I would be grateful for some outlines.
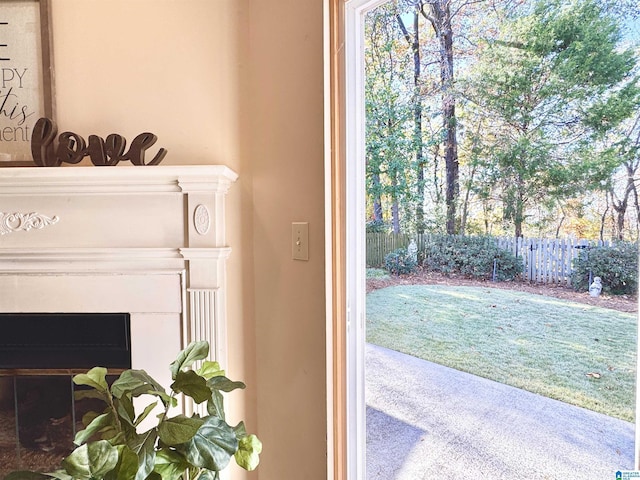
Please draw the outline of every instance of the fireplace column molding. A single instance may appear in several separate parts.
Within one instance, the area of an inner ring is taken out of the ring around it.
[[[186,248],[181,248],[180,252],[187,263],[186,290],[188,297],[186,304],[186,313],[189,320],[183,324],[183,337],[186,342],[205,340],[209,342],[212,353],[211,357],[226,365],[227,357],[226,334],[226,261],[232,250],[226,246],[225,196],[231,183],[227,177],[214,182],[192,177],[179,177],[178,185],[186,196],[188,230],[187,235]]]
[[[226,260],[231,251],[229,248],[186,248],[179,250],[189,266],[186,271],[186,291],[188,295],[186,307],[186,313],[189,321],[183,323],[183,337],[186,343],[193,341],[208,340],[212,353],[211,357],[226,365],[227,356],[226,339]]]

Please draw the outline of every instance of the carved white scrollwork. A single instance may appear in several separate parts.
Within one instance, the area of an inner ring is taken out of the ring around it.
[[[49,225],[53,225],[59,221],[58,216],[48,217],[35,212],[25,213],[8,213],[0,212],[0,235],[2,235],[18,231],[28,231],[32,229],[41,229]]]
[[[208,209],[204,204],[200,204],[195,208],[194,215],[194,225],[195,229],[198,234],[203,235],[207,234],[210,228],[211,222],[211,217]]]

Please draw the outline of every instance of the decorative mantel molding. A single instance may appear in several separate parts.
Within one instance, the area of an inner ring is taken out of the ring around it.
[[[195,209],[194,214],[194,225],[196,232],[200,235],[205,235],[209,231],[211,223],[211,216],[209,211],[207,207],[203,204],[199,204]]]
[[[21,231],[29,231],[33,229],[42,229],[59,221],[58,216],[49,217],[36,212],[24,213],[15,212],[11,213],[0,212],[0,236],[11,233]]]

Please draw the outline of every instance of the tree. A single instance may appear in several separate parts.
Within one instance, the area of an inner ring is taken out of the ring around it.
[[[437,45],[435,60],[439,68],[439,83],[441,126],[440,138],[444,154],[445,180],[446,230],[449,234],[458,233],[466,218],[458,219],[458,208],[460,189],[460,180],[458,146],[458,132],[459,120],[456,112],[459,95],[457,91],[455,71],[456,64],[466,59],[475,49],[475,42],[465,33],[473,30],[472,25],[482,18],[494,17],[490,13],[501,3],[508,9],[514,0],[416,0],[416,7],[431,26]],[[465,41],[467,48],[455,44],[456,37]],[[467,213],[463,211],[463,216]]]
[[[596,189],[611,173],[613,165],[589,154],[592,140],[617,125],[632,109],[619,109],[626,102],[632,103],[639,93],[633,73],[635,58],[632,51],[619,49],[620,31],[618,23],[594,0],[537,0],[524,14],[511,19],[497,40],[487,42],[469,85],[477,121],[487,117],[493,126],[484,135],[482,165],[499,188],[506,218],[513,222],[515,236],[522,236],[528,207],[542,200],[559,202],[589,188]]]
[[[452,22],[451,0],[430,0],[420,2],[420,10],[432,27],[439,45],[438,58],[440,69],[440,75],[442,127],[444,142],[444,151],[446,178],[445,199],[447,211],[446,218],[446,230],[448,234],[456,234],[456,203],[459,192],[459,169],[457,149],[457,135],[456,102],[454,92],[454,51],[453,47],[454,37]],[[472,2],[462,2],[457,11],[461,11],[464,5]]]
[[[404,205],[412,201],[412,179],[410,172],[411,141],[405,134],[412,117],[411,98],[411,89],[407,90],[406,69],[408,61],[399,46],[401,36],[391,6],[368,13],[365,24],[367,43],[365,54],[365,68],[366,148],[367,195],[370,201],[374,225],[384,223],[384,200],[389,199],[389,215],[393,232],[401,233],[402,213],[407,211]]]
[[[424,213],[425,185],[425,179],[424,172],[426,163],[425,159],[423,143],[423,128],[422,124],[423,116],[423,99],[421,89],[421,83],[422,67],[420,37],[419,9],[417,6],[411,9],[411,17],[412,31],[407,30],[403,17],[399,11],[394,14],[402,33],[410,48],[413,61],[413,91],[412,95],[413,113],[413,139],[415,152],[416,184],[416,229],[418,233],[424,233],[425,228]]]
[[[604,186],[607,197],[607,205],[613,209],[614,215],[614,221],[611,238],[618,240],[625,240],[627,229],[626,223],[630,206],[634,211],[634,235],[637,239],[640,235],[640,201],[637,186],[638,180],[637,176],[640,165],[640,113],[637,112],[635,118],[628,120],[610,132],[606,141],[602,142],[605,147],[603,151],[598,151],[600,158],[608,158],[610,163],[617,163],[619,166]],[[635,107],[640,107],[640,101],[636,98]]]

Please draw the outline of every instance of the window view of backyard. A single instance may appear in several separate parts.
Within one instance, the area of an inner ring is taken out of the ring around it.
[[[365,63],[367,231],[367,479],[411,480],[443,475],[475,474],[480,478],[614,478],[617,470],[633,470],[638,306],[638,244],[640,236],[640,201],[637,190],[640,162],[640,3],[629,0],[391,0],[365,15]]]

